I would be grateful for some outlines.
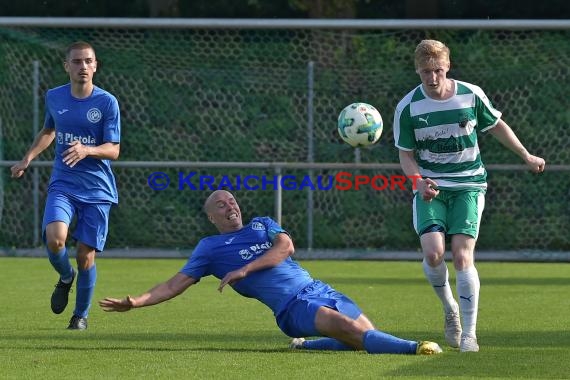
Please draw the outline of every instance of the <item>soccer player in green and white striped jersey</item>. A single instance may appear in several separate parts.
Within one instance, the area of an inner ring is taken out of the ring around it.
[[[424,273],[443,304],[445,319],[445,337],[450,346],[459,347],[461,352],[474,352],[479,350],[476,333],[477,313],[480,283],[478,273],[474,265],[474,251],[485,200],[486,174],[477,140],[477,132],[489,132],[505,146],[520,156],[533,172],[538,173],[545,169],[545,159],[530,154],[521,143],[513,131],[501,118],[501,112],[495,109],[481,88],[472,84],[448,78],[447,74],[450,68],[450,50],[442,41],[424,40],[417,45],[415,52],[415,67],[422,83],[412,90],[398,103],[394,118],[394,137],[402,169],[407,176],[422,176],[418,181],[413,203],[413,219],[414,227],[419,236],[424,257],[423,264]],[[452,254],[457,280],[456,287],[459,303],[454,298],[448,279],[448,270],[444,259],[446,236],[450,237]]]

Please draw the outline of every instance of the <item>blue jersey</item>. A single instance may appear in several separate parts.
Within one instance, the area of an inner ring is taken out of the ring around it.
[[[221,280],[227,273],[240,268],[264,254],[271,247],[276,235],[287,232],[269,217],[257,217],[239,231],[206,237],[199,242],[185,265],[180,272],[197,280],[205,276],[212,275]],[[301,290],[314,281],[306,270],[289,257],[277,266],[249,274],[248,276],[232,285],[233,289],[243,296],[257,299],[269,307],[275,315]]]
[[[46,106],[44,128],[55,128],[55,160],[48,190],[57,190],[67,194],[83,202],[95,202],[99,201],[117,203],[118,197],[115,180],[110,164],[110,160],[104,160],[91,157],[87,157],[80,161],[72,168],[64,163],[62,155],[64,151],[68,149],[71,142],[77,140],[87,146],[96,146],[109,142],[120,143],[120,116],[118,102],[112,94],[95,86],[91,95],[83,99],[79,99],[72,96],[70,83],[47,91],[45,102]]]

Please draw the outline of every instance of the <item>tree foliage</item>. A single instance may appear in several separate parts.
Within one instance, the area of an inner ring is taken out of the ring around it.
[[[547,2],[519,2],[515,8],[510,0],[482,0],[470,1],[448,0],[306,0],[143,0],[25,0],[15,1],[1,0],[0,16],[71,17],[172,17],[195,18],[377,18],[384,19],[421,18],[486,19],[564,19],[570,17],[570,3],[565,0],[551,0]]]

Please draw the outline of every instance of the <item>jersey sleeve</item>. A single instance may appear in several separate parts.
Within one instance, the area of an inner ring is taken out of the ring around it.
[[[276,236],[280,233],[284,233],[288,234],[288,232],[280,226],[277,222],[272,219],[268,217],[264,217],[261,222],[265,225],[269,240],[273,243],[274,240]]]
[[[202,239],[195,248],[188,259],[186,263],[183,267],[179,272],[184,274],[197,280],[198,281],[203,277],[209,275],[208,271],[209,263],[207,254],[208,250],[207,243],[206,245]]]
[[[109,94],[109,100],[107,105],[107,109],[105,113],[104,133],[103,140],[106,144],[108,142],[119,143],[120,141],[121,126],[120,119],[120,112],[118,103],[117,99],[113,96]]]
[[[398,149],[406,151],[411,151],[416,149],[416,143],[413,125],[411,122],[409,103],[400,103],[396,108],[394,116],[393,126],[394,140],[395,145]]]
[[[499,121],[502,115],[502,113],[496,109],[495,109],[486,95],[480,87],[474,86],[473,90],[475,95],[476,102],[475,107],[477,115],[477,129],[482,132],[487,131],[495,126]]]

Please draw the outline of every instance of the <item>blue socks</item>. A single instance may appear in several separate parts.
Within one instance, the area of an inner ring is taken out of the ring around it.
[[[364,334],[363,345],[366,351],[371,354],[416,354],[417,342],[413,341],[405,340],[377,330],[369,330]]]
[[[66,247],[65,247],[58,252],[54,253],[47,249],[48,255],[49,260],[54,269],[59,273],[61,280],[68,283],[72,279],[73,275],[73,268],[70,263],[69,258]]]
[[[320,338],[318,339],[310,340],[306,340],[303,344],[303,349],[316,350],[326,350],[339,351],[354,350],[354,348],[346,345],[340,341],[333,338]]]
[[[76,287],[77,291],[76,296],[76,304],[74,312],[74,315],[81,317],[87,317],[93,296],[97,275],[96,266],[94,265],[87,270],[78,270]],[[73,279],[74,270],[70,262],[66,247],[56,253],[54,253],[47,249],[49,261],[54,268],[59,274],[62,281],[68,283]]]
[[[418,342],[402,339],[394,336],[377,330],[369,330],[364,334],[363,341],[364,349],[371,354],[415,354]],[[356,350],[338,340],[331,338],[318,338],[320,339],[306,340],[303,344],[303,349],[314,350],[326,350],[339,351]]]
[[[78,270],[77,283],[76,304],[75,309],[73,314],[77,316],[85,318],[88,314],[89,308],[90,308],[97,276],[96,266],[94,265],[87,270]]]

